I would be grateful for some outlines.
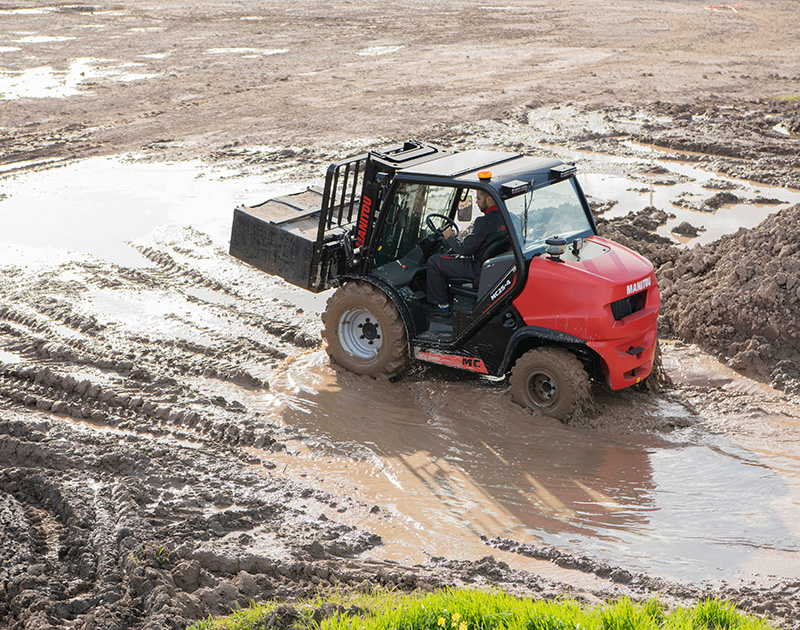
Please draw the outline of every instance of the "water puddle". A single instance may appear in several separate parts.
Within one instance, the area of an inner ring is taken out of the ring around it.
[[[800,432],[800,410],[786,402],[784,395],[767,385],[743,376],[726,366],[696,350],[695,346],[686,346],[678,342],[662,342],[662,348],[670,347],[664,356],[664,364],[674,382],[679,386],[719,388],[736,396],[754,396],[758,403],[747,407],[738,414],[726,414],[726,421],[734,430],[736,444],[750,452],[794,485],[800,484],[800,453],[796,439]]]
[[[0,365],[13,365],[21,361],[21,357],[13,353],[2,350],[0,350]]]
[[[87,253],[118,264],[140,266],[144,260],[127,243],[151,234],[157,227],[167,225],[189,225],[210,236],[215,244],[227,250],[233,208],[246,200],[282,194],[293,188],[285,185],[266,185],[258,177],[236,178],[237,172],[222,168],[211,168],[197,161],[167,164],[138,162],[120,157],[107,158],[99,157],[74,162],[54,168],[0,175],[6,197],[0,203],[0,239],[3,243],[41,248],[59,248]]]
[[[677,433],[667,439],[648,435],[616,435],[584,430],[530,415],[512,404],[501,387],[475,380],[383,383],[329,370],[320,352],[300,359],[271,381],[271,398],[261,410],[310,435],[313,448],[297,444],[287,453],[268,456],[288,473],[302,474],[341,496],[350,496],[395,516],[391,519],[372,518],[362,525],[384,536],[380,557],[411,563],[427,556],[478,557],[491,551],[480,538],[509,538],[518,542],[552,546],[571,554],[584,555],[612,564],[686,580],[745,579],[753,574],[800,577],[800,530],[793,515],[800,504],[800,478],[760,454],[719,437]]]
[[[87,58],[71,59],[67,70],[57,70],[49,66],[42,66],[19,71],[13,71],[0,68],[0,100],[14,100],[22,98],[66,98],[84,92],[87,86],[99,79],[104,79],[117,82],[129,82],[154,78],[159,75],[137,71],[144,66],[139,63]],[[35,41],[30,37],[16,41]]]
[[[268,56],[287,53],[289,49],[272,49],[246,48],[241,47],[237,48],[212,48],[205,51],[210,54],[239,54],[243,55],[247,58],[252,58],[262,56]]]
[[[360,56],[378,56],[395,53],[403,49],[404,45],[389,45],[387,46],[376,46],[363,49],[356,53]]]
[[[621,217],[651,206],[672,215],[656,232],[682,245],[710,243],[741,228],[754,228],[770,214],[800,202],[800,190],[780,188],[733,178],[707,170],[691,163],[666,159],[674,151],[627,142],[627,147],[635,149],[641,154],[640,158],[623,157],[597,153],[580,153],[553,146],[546,147],[562,159],[577,162],[579,169],[578,176],[585,192],[589,197],[605,201],[613,200],[617,203],[604,214],[605,218]],[[672,231],[685,221],[699,230],[698,237],[682,237]],[[733,202],[721,203],[717,209],[704,206],[704,202],[712,200],[722,192],[730,193]]]
[[[77,38],[73,36],[51,36],[33,35],[29,35],[13,41],[20,43],[46,43],[70,41]]]
[[[57,7],[39,7],[37,8],[18,8],[14,9],[0,8],[0,16],[11,15],[39,15],[57,11]]]

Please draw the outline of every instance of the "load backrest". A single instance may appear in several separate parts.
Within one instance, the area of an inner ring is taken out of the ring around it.
[[[312,264],[312,284],[318,291],[328,287],[335,276],[353,272],[359,264],[358,250],[369,242],[372,231],[380,210],[383,185],[399,169],[418,164],[451,153],[436,146],[416,141],[408,141],[379,152],[374,151],[331,164],[327,171]],[[379,173],[385,173],[389,178],[381,179]]]
[[[368,154],[363,154],[349,159],[331,164],[327,171],[321,206],[320,227],[320,241],[324,241],[324,234],[332,229],[351,225],[356,217],[356,208],[358,208]]]

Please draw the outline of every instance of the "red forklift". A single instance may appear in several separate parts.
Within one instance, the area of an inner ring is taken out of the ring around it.
[[[352,372],[377,378],[395,378],[413,359],[496,377],[508,375],[513,400],[523,406],[567,422],[590,397],[590,379],[602,381],[615,390],[639,383],[651,373],[657,342],[657,321],[660,299],[652,264],[631,250],[599,236],[590,207],[576,177],[576,167],[559,160],[527,156],[517,152],[481,150],[451,151],[425,142],[411,141],[331,164],[322,189],[314,188],[234,210],[230,249],[233,256],[315,293],[336,287],[322,315],[327,352],[333,362]],[[507,238],[493,244],[481,259],[478,279],[450,278],[448,288],[451,310],[447,315],[432,314],[426,302],[426,261],[443,248],[442,233],[449,227],[462,230],[471,219],[475,195],[480,189],[491,195],[505,222]]]

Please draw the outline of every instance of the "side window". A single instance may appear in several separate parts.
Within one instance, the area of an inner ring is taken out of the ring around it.
[[[457,190],[452,187],[410,183],[400,183],[388,212],[382,239],[375,256],[375,265],[380,266],[404,257],[430,232],[425,220],[431,214],[441,214],[449,216],[454,203]]]

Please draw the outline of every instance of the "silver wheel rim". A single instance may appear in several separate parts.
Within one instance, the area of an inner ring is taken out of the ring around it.
[[[529,376],[527,383],[529,396],[532,402],[539,407],[546,407],[554,405],[558,399],[558,389],[555,380],[549,372],[541,370],[537,370]]]
[[[361,359],[371,359],[377,355],[382,345],[382,330],[376,317],[366,309],[358,307],[346,311],[341,314],[338,325],[338,335],[341,346],[348,354]]]

